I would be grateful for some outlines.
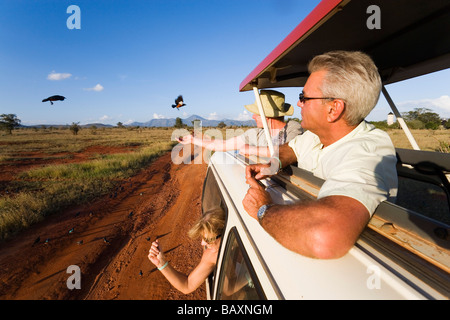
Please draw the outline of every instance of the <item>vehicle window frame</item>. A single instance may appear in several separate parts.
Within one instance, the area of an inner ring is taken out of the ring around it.
[[[208,194],[208,192],[211,192],[209,187],[208,189],[209,183],[213,178],[214,184],[218,192],[213,196],[219,196],[221,202],[220,203],[220,207],[224,210],[225,216],[225,226],[228,218],[228,208],[227,208],[225,200],[220,190],[220,188],[216,178],[213,171],[211,167],[207,169],[207,171],[203,184],[203,189],[201,202],[201,206],[202,216],[205,212],[205,198]]]
[[[216,299],[220,300],[221,295],[224,281],[226,265],[228,261],[228,255],[233,245],[234,240],[237,244],[237,246],[241,253],[245,264],[253,283],[255,291],[257,295],[259,300],[267,300],[267,298],[262,287],[258,277],[250,260],[244,245],[239,234],[236,227],[232,227],[229,231],[227,235],[226,244],[224,248],[224,252],[220,268],[220,272],[217,286]]]
[[[219,185],[216,177],[215,177],[213,169],[209,167],[205,176],[203,184],[203,189],[201,202],[201,206],[202,216],[205,212],[204,207],[205,196],[208,196],[208,192],[210,192],[210,188],[208,188],[209,184],[211,181],[218,192],[212,195],[220,197],[220,207],[224,210],[225,218],[225,231],[227,226],[228,216],[228,208],[222,193],[221,193]],[[217,264],[218,264],[222,249],[224,246],[224,240],[222,240],[217,258],[216,265],[213,272],[208,276],[209,291],[212,298],[214,295],[214,279],[216,278],[217,270]]]

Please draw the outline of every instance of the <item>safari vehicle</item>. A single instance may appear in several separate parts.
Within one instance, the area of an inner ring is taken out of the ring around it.
[[[384,86],[383,93],[413,145],[413,150],[397,149],[399,186],[397,203],[384,202],[380,204],[358,241],[346,255],[338,259],[327,260],[311,259],[290,251],[279,244],[243,209],[242,200],[248,189],[245,179],[245,168],[248,163],[262,160],[244,158],[232,152],[216,153],[211,157],[204,183],[202,206],[203,212],[219,206],[226,212],[227,220],[215,271],[207,280],[208,299],[448,299],[450,295],[450,239],[449,235],[450,207],[450,186],[448,176],[450,169],[450,154],[420,151]],[[253,90],[258,101],[258,89],[266,88],[303,87],[307,78],[307,63],[314,55],[333,50],[360,50],[369,54],[377,65],[385,85],[444,69],[450,67],[450,3],[446,0],[323,0],[240,84],[240,91]],[[275,202],[286,204],[315,197],[323,181],[296,167],[292,166],[263,181]],[[368,8],[375,4],[381,12],[381,29],[373,30],[367,24]],[[263,124],[268,135],[267,123]]]

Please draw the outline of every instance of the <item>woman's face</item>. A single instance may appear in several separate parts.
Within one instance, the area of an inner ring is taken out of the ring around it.
[[[217,235],[206,232],[205,232],[202,237],[202,240],[201,245],[207,248],[211,248],[218,249],[220,245],[221,237],[221,235]]]

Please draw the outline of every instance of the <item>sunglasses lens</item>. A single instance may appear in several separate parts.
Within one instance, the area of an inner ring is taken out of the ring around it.
[[[203,239],[206,243],[210,244],[214,243],[217,239],[221,237],[221,234],[217,235],[216,237],[210,238],[203,238]]]
[[[302,104],[305,103],[305,100],[303,92],[299,94],[299,100]]]

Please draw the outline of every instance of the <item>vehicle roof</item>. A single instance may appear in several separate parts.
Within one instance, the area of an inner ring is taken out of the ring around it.
[[[384,84],[388,84],[445,69],[450,67],[450,1],[444,0],[323,0],[240,84],[239,91],[251,90],[255,85],[259,88],[294,87],[303,87],[308,76],[307,65],[311,58],[318,54],[333,50],[360,50],[370,55],[377,65]],[[380,8],[380,29],[369,29],[366,22],[374,12],[367,9],[371,4]]]

